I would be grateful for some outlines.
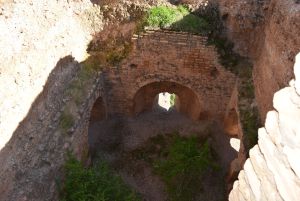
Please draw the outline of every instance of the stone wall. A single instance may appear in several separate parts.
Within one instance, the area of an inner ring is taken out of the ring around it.
[[[195,93],[199,100],[202,112],[216,119],[221,119],[224,117],[226,108],[229,102],[235,83],[235,76],[231,73],[225,70],[218,62],[218,54],[213,46],[207,46],[207,38],[197,35],[185,33],[179,33],[167,31],[159,31],[149,30],[141,36],[136,36],[133,40],[133,51],[129,56],[119,67],[107,69],[105,73],[105,85],[107,94],[108,112],[110,114],[120,113],[133,115],[134,111],[134,99],[139,89],[149,84],[159,82],[173,82],[189,88]],[[157,94],[169,88],[161,86],[160,90],[157,85]],[[169,87],[171,91],[173,87]]]
[[[13,136],[1,151],[0,158],[1,169],[0,170],[0,201],[15,200],[58,200],[58,189],[57,182],[61,180],[63,172],[62,168],[64,164],[67,151],[71,151],[80,158],[86,157],[88,147],[87,138],[88,124],[92,107],[96,99],[103,94],[103,82],[101,76],[95,76],[91,81],[92,85],[88,86],[89,90],[86,91],[85,99],[83,103],[72,111],[73,117],[72,127],[67,130],[62,129],[61,122],[65,107],[74,104],[67,91],[68,87],[79,70],[82,66],[71,57],[66,57],[59,62],[51,73],[42,92],[32,105],[31,109],[27,116],[16,130]]]
[[[92,5],[89,0],[77,1],[48,1],[32,0],[26,1],[19,0],[15,1],[1,1],[0,18],[0,47],[1,51],[0,56],[0,115],[0,150],[4,147],[5,143],[9,140],[21,120],[25,118],[32,104],[38,95],[42,91],[50,73],[61,58],[71,55],[79,62],[85,60],[87,46],[91,39],[93,34],[99,31],[103,28],[103,24],[102,15],[100,15],[100,9]]]
[[[259,138],[258,145],[254,146],[250,151],[250,157],[246,162],[243,170],[239,173],[238,180],[234,184],[233,189],[230,193],[229,198],[230,201],[239,200],[281,200],[294,201],[299,200],[300,194],[300,174],[299,157],[300,151],[299,147],[300,143],[300,128],[299,124],[300,120],[300,70],[300,54],[299,52],[294,68],[295,76],[295,80],[290,81],[290,86],[283,89],[275,93],[273,100],[273,105],[276,110],[268,112],[264,128],[260,128],[258,132]]]

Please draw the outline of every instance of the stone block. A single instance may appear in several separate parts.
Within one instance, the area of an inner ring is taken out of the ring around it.
[[[288,87],[281,90],[274,95],[274,99],[273,101],[275,109],[278,111],[279,115],[279,127],[281,138],[281,144],[283,145],[287,145],[293,148],[294,147],[300,147],[300,107],[299,108],[300,102],[300,98],[295,92],[294,88],[290,87]]]
[[[261,184],[254,170],[250,160],[247,160],[245,163],[244,167],[245,175],[246,176],[252,191],[256,200],[260,200],[261,199],[261,195],[260,188]]]
[[[300,95],[300,53],[298,53],[295,60],[296,61],[294,66],[295,82],[295,87],[298,95]]]
[[[285,155],[286,155],[290,165],[293,170],[298,177],[299,179],[300,175],[300,165],[299,161],[300,153],[300,149],[298,148],[292,148],[288,146],[285,146],[283,149],[283,153],[285,153]]]
[[[268,168],[264,157],[260,151],[258,144],[251,149],[249,154],[250,156],[251,163],[255,172],[259,179],[261,183],[261,190],[260,188],[261,194],[261,199],[264,200],[277,200],[278,196],[280,199],[280,195],[278,194],[276,185],[275,180],[272,173],[271,172]]]
[[[254,200],[254,195],[249,184],[245,174],[245,172],[246,171],[242,170],[239,175],[238,177],[239,183],[239,187],[238,189],[241,194],[245,200],[249,201]]]
[[[275,145],[276,143],[276,146],[280,146],[280,142],[282,142],[282,141],[279,129],[279,121],[278,123],[279,116],[277,112],[275,111],[271,111],[267,113],[265,124],[265,129],[266,127],[267,132],[272,140]]]
[[[278,151],[277,147],[274,145],[269,136],[264,128],[260,128],[262,129],[259,129],[259,146],[266,160],[267,165],[268,167],[271,171],[274,176],[278,192],[284,200],[297,200],[300,196],[299,180],[290,168],[285,162],[285,157],[282,153]]]

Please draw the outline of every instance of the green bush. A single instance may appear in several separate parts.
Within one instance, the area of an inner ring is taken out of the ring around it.
[[[176,135],[172,137],[171,142],[163,151],[163,153],[159,154],[166,157],[158,159],[153,162],[155,172],[161,176],[166,185],[168,193],[171,199],[175,201],[194,200],[197,195],[201,189],[202,182],[201,178],[210,167],[215,170],[219,168],[214,159],[208,142],[200,143],[196,137],[186,138]]]
[[[172,24],[171,29],[177,31],[182,31],[186,32],[202,34],[206,34],[210,32],[210,27],[206,20],[195,15],[191,14],[188,15],[183,18],[183,19],[176,22]]]
[[[106,163],[101,163],[94,166],[90,168],[86,168],[77,160],[72,156],[70,156],[65,165],[65,170],[66,172],[64,185],[61,191],[61,201],[133,201],[140,200],[137,195],[124,184],[119,176],[117,176],[111,171]]]
[[[170,105],[171,107],[175,105],[176,94],[175,96],[175,94],[171,94],[170,97]]]
[[[209,28],[209,25],[206,20],[195,15],[190,13],[188,9],[189,8],[187,8],[183,6],[174,7],[160,6],[150,8],[147,19],[147,25],[153,28],[167,28],[176,31],[182,31],[196,33],[204,33],[208,32]]]
[[[186,15],[189,14],[189,11],[185,8],[182,6],[176,8],[164,6],[156,6],[158,7],[154,7],[149,10],[149,14],[147,20],[148,25],[152,27],[166,28],[169,27],[175,22],[181,19]]]
[[[240,110],[240,114],[241,118],[243,132],[244,134],[243,141],[246,151],[250,150],[256,143],[257,145],[258,137],[258,129],[260,125],[259,122],[259,117],[258,113],[257,108],[252,109],[248,108],[248,110]]]

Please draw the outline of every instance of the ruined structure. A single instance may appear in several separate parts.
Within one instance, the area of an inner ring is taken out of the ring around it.
[[[150,109],[157,94],[166,91],[176,93],[180,101],[179,111],[194,120],[207,119],[215,119],[225,123],[225,130],[233,136],[241,138],[242,133],[237,106],[238,96],[236,85],[236,76],[226,70],[218,61],[218,54],[214,46],[207,46],[205,37],[197,35],[164,31],[149,31],[133,38],[132,50],[126,59],[114,67],[106,68],[84,81],[84,90],[75,95],[78,99],[74,99],[74,92],[70,88],[75,81],[83,77],[81,73],[87,59],[86,48],[95,35],[99,33],[105,38],[121,33],[125,35],[133,33],[135,14],[144,9],[157,4],[169,4],[164,1],[134,1],[108,2],[105,6],[97,1],[42,1],[38,0],[22,1],[0,1],[0,45],[1,49],[0,70],[0,201],[21,200],[58,200],[57,181],[64,179],[62,170],[66,152],[70,150],[79,158],[88,162],[88,127],[90,122],[104,119],[112,115],[120,114],[134,116]],[[249,57],[254,65],[253,75],[256,99],[262,121],[267,117],[264,128],[260,128],[258,145],[253,148],[229,195],[229,200],[296,200],[300,197],[299,176],[299,125],[299,79],[300,57],[295,65],[295,80],[289,82],[293,77],[294,58],[300,49],[300,3],[294,0],[268,0],[258,1],[216,0],[219,4],[225,34],[235,45],[235,49],[239,54]],[[245,155],[241,149],[237,167],[243,164]],[[192,5],[199,5],[199,1],[186,1]],[[272,104],[276,111],[267,112],[273,109]]]
[[[110,68],[104,71],[105,82],[104,83],[107,91],[108,113],[122,113],[131,115],[140,113],[147,110],[151,110],[155,96],[161,92],[167,91],[178,95],[181,104],[180,111],[187,115],[193,119],[206,118],[223,119],[225,115],[226,109],[235,84],[235,76],[218,63],[218,56],[214,46],[207,46],[207,38],[192,34],[161,31],[147,31],[146,33],[133,39],[133,51],[123,63],[120,68]]]

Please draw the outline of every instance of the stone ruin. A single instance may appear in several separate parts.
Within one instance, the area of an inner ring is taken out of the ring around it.
[[[43,200],[58,200],[57,179],[63,177],[62,169],[67,151],[71,150],[78,158],[88,162],[89,158],[88,130],[90,122],[102,120],[114,115],[136,116],[145,111],[151,110],[155,98],[158,93],[168,91],[176,94],[180,100],[179,112],[196,121],[203,119],[213,119],[224,125],[224,130],[232,137],[242,139],[243,133],[239,115],[237,81],[237,76],[225,68],[219,61],[219,54],[214,46],[207,46],[207,38],[199,35],[158,30],[149,30],[132,38],[132,49],[127,57],[117,66],[105,68],[86,81],[86,89],[75,96],[79,101],[73,100],[68,89],[81,72],[83,62],[87,60],[86,51],[90,42],[96,35],[104,40],[122,33],[132,35],[134,21],[126,21],[141,9],[160,4],[169,4],[162,0],[145,2],[137,0],[133,1],[110,2],[114,9],[107,11],[107,6],[98,1],[67,1],[5,0],[0,2],[0,45],[1,49],[0,88],[0,201]],[[253,78],[255,89],[255,103],[258,107],[261,119],[266,119],[264,126],[258,130],[258,144],[250,149],[248,158],[242,143],[236,160],[232,162],[229,168],[229,181],[234,182],[228,200],[278,200],[297,201],[300,195],[299,139],[299,97],[300,55],[295,59],[296,54],[300,51],[300,3],[293,0],[265,0],[261,1],[215,0],[219,4],[220,13],[225,30],[224,34],[235,44],[234,50],[240,54],[249,58],[253,63]],[[66,129],[62,121],[71,117],[72,124]],[[184,2],[195,6],[204,3],[200,0]]]

